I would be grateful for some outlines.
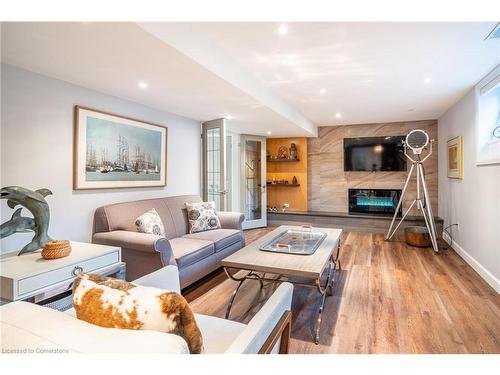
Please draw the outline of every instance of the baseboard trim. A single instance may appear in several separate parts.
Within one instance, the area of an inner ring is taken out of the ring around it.
[[[457,243],[453,239],[451,245],[450,243],[451,238],[447,233],[443,232],[442,237],[446,242],[452,246],[456,253],[461,257],[482,277],[496,292],[500,294],[500,280],[498,279],[486,269],[474,258]]]

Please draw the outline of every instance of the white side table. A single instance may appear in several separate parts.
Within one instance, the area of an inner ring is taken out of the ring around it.
[[[16,252],[3,254],[0,258],[0,279],[1,303],[4,304],[12,301],[23,300],[44,304],[44,301],[53,301],[47,306],[62,310],[71,307],[70,295],[58,300],[56,296],[69,291],[76,276],[81,272],[88,272],[107,276],[112,275],[120,279],[125,279],[125,264],[121,260],[121,248],[112,246],[77,242],[71,242],[72,251],[70,255],[61,259],[46,260],[41,257],[41,250],[33,253],[18,256]]]

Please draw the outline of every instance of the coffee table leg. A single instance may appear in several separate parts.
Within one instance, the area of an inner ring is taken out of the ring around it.
[[[239,281],[238,285],[234,291],[227,307],[225,315],[225,319],[228,319],[229,317],[232,306],[237,293],[245,280],[247,279],[245,278],[244,278],[240,281]]]
[[[315,344],[319,344],[321,323],[322,319],[322,314],[327,294],[331,295],[334,284],[336,280],[336,272],[341,270],[341,266],[339,258],[340,252],[340,239],[337,248],[337,253],[335,257],[333,252],[332,254],[329,263],[327,279],[324,288],[322,287],[319,278],[316,282],[317,288],[321,295],[321,300],[318,312],[318,317],[316,325],[315,340]]]
[[[333,275],[331,279],[330,286],[330,291],[332,291],[332,290],[337,278],[337,272],[341,271],[342,270],[341,265],[340,258],[339,260],[340,250],[340,239],[337,248],[337,254],[334,259],[334,256],[332,252],[332,257],[331,259],[333,263]]]
[[[253,273],[252,271],[247,274],[243,277],[241,278],[237,278],[230,274],[230,273],[225,267],[224,270],[227,276],[231,279],[238,282],[238,286],[236,288],[233,292],[232,296],[228,304],[225,315],[225,319],[228,319],[232,308],[233,303],[238,292],[244,281],[248,279],[258,280],[260,284],[260,286],[261,290],[264,286],[263,281],[258,274]]]
[[[314,340],[316,345],[320,344],[319,343],[320,337],[320,331],[322,319],[322,314],[326,297],[326,293],[321,296],[321,303],[319,308],[317,321],[316,324],[315,340]]]
[[[316,279],[316,283],[319,293],[321,294],[320,301],[320,305],[318,311],[318,316],[316,324],[315,337],[315,344],[318,346],[320,337],[320,331],[322,319],[322,314],[324,307],[325,302],[328,289],[331,288],[332,270],[332,265],[334,265],[333,259],[330,259],[328,269],[327,279],[324,287],[322,287],[320,279]]]

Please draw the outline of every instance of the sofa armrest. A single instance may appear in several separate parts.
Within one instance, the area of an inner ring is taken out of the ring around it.
[[[132,281],[132,283],[142,286],[153,287],[167,290],[176,292],[180,294],[181,292],[180,285],[179,274],[177,266],[170,265]]]
[[[282,339],[288,339],[286,330],[290,329],[291,306],[293,291],[293,285],[285,282],[280,285],[269,299],[234,341],[226,351],[226,353],[245,353],[254,354],[261,353],[267,343],[274,342],[272,346],[278,345],[279,337],[273,342],[272,339],[276,332],[276,328],[280,326],[283,334]],[[280,348],[287,348],[288,342],[280,342]],[[272,348],[265,352],[270,352]],[[286,328],[283,323],[287,324]]]
[[[159,252],[161,255],[163,266],[172,265],[170,264],[177,265],[169,242],[166,238],[151,234],[120,230],[115,231],[95,233],[92,238],[93,243],[115,246],[120,246],[118,247],[149,253]]]
[[[238,212],[229,212],[221,211],[216,213],[221,223],[221,227],[224,229],[234,229],[241,230],[242,228],[242,224],[245,218],[243,214]]]

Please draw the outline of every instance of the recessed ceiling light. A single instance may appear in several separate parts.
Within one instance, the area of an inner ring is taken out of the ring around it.
[[[233,116],[229,114],[225,116],[225,119],[230,120],[234,119],[233,118]]]
[[[278,28],[278,33],[281,35],[286,35],[288,30],[287,26],[285,24],[281,24]]]
[[[146,89],[148,87],[148,83],[144,81],[139,81],[138,83],[138,87],[142,89]]]
[[[267,131],[267,135],[271,135],[273,133],[271,131]]]
[[[320,93],[321,95],[325,95],[326,93],[326,89],[325,88],[321,88],[320,91]]]
[[[335,116],[335,117],[339,119],[340,118],[342,117],[340,113],[336,113]]]
[[[428,84],[431,82],[431,78],[430,77],[426,77],[424,80],[425,83]]]

